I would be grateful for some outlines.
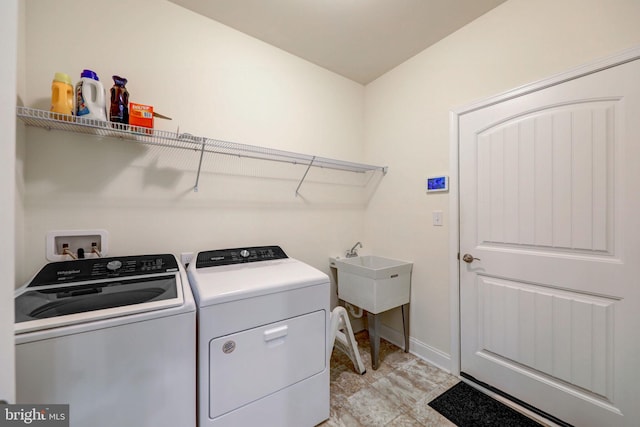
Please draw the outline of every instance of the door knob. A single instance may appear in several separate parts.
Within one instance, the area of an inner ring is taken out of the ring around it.
[[[475,260],[481,260],[478,258],[474,257],[470,254],[466,253],[468,254],[464,254],[462,260],[467,263],[471,263]]]

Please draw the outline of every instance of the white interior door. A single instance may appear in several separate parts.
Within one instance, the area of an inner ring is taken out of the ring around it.
[[[640,426],[640,233],[640,60],[635,60],[465,113],[459,117],[460,253],[478,258],[469,263],[460,260],[461,371],[569,423],[579,426]]]

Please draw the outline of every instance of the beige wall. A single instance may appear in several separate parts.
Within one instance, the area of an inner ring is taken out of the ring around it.
[[[70,74],[75,82],[84,68],[95,70],[106,88],[111,88],[113,73],[127,78],[131,101],[155,106],[156,111],[172,117],[172,121],[155,121],[159,129],[184,132],[207,137],[359,162],[363,155],[363,86],[168,2],[151,0],[93,2],[26,0],[26,106],[49,109],[51,79],[57,70]],[[26,131],[25,264],[18,277],[24,282],[45,262],[45,232],[60,229],[99,228],[109,231],[110,255],[162,252],[176,253],[237,246],[278,244],[289,254],[328,272],[328,256],[338,254],[363,237],[362,216],[372,181],[366,181],[361,174],[311,169],[298,198],[294,192],[307,167],[219,156],[206,156],[198,193],[193,192],[199,153],[141,145],[119,140],[107,140],[28,127]]]
[[[386,177],[363,182],[359,176],[314,170],[302,189],[302,198],[293,195],[304,168],[219,157],[207,158],[198,193],[193,193],[197,154],[29,128],[25,136],[24,261],[17,274],[19,282],[26,280],[44,263],[44,234],[52,229],[103,228],[110,232],[111,255],[163,251],[175,253],[253,244],[280,244],[291,255],[327,271],[327,255],[337,255],[360,239],[366,252],[414,261],[411,345],[421,355],[449,368],[450,338],[448,194],[424,194],[426,176],[449,173],[449,113],[453,108],[551,75],[640,43],[640,2],[633,0],[511,0],[371,83],[366,88],[172,4],[150,0],[97,2],[86,10],[86,3],[71,1],[26,0],[25,105],[47,109],[52,73],[63,70],[77,79],[83,67],[94,69],[108,88],[113,73],[128,77],[132,100],[150,104],[175,120],[158,124],[163,129],[181,132],[355,161],[365,161],[390,167]],[[397,339],[398,317],[394,312],[387,319],[386,335]],[[431,226],[431,212],[445,211],[445,227]],[[92,18],[94,30],[86,23],[87,10]]]
[[[425,177],[449,173],[449,111],[477,100],[503,92],[640,44],[640,3],[636,0],[510,0],[467,26],[388,73],[366,87],[365,104],[366,160],[373,163],[383,161],[389,164],[389,173],[381,183],[365,214],[365,240],[376,253],[414,261],[412,297],[412,325],[411,334],[416,351],[445,365],[450,352],[450,325],[449,229],[456,226],[448,222],[449,200],[448,194],[425,194]],[[442,210],[445,214],[445,227],[433,227],[431,223],[433,210]],[[391,325],[398,321],[397,312],[395,319],[387,319]]]
[[[24,236],[25,224],[25,208],[24,210],[25,187],[24,170],[26,153],[25,130],[25,125],[21,122],[16,120],[16,143],[15,166],[15,234],[15,287],[21,285],[23,281],[21,273],[23,272],[25,263],[25,254],[24,249],[25,241]],[[17,86],[17,106],[23,106],[26,93],[26,85],[25,81],[26,77],[25,63],[26,49],[26,27],[25,6],[25,2],[19,2],[18,25],[18,38],[17,47],[18,51]]]
[[[4,83],[0,89],[0,99],[4,100],[0,108],[0,176],[0,194],[3,200],[0,204],[0,349],[0,395],[0,399],[10,403],[15,402],[14,353],[6,350],[11,347],[14,340],[13,333],[14,308],[13,303],[13,283],[15,267],[15,211],[13,203],[15,196],[15,164],[14,160],[16,143],[15,108],[13,103],[17,94],[16,87],[18,54],[17,50],[18,30],[17,18],[19,6],[17,0],[13,0],[0,3],[0,38],[4,42],[0,48],[3,58],[0,68],[0,80]]]

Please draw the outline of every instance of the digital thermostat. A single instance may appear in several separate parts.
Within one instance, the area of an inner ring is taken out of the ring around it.
[[[436,176],[427,178],[427,187],[426,192],[444,192],[448,191],[449,183],[448,176]]]

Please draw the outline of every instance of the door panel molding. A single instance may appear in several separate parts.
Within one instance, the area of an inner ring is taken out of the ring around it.
[[[479,224],[478,229],[487,231],[477,236],[477,245],[487,243],[556,248],[613,255],[615,222],[613,193],[616,162],[613,132],[615,125],[617,100],[606,99],[575,103],[524,113],[513,119],[495,124],[479,132],[476,137],[478,172],[476,178],[478,193],[477,207]],[[589,191],[575,191],[576,184],[590,183]],[[574,227],[568,228],[561,225],[569,221],[573,222]]]
[[[563,383],[578,390],[584,390],[609,402],[613,401],[613,384],[614,332],[613,323],[617,299],[592,296],[581,293],[525,283],[519,281],[478,276],[477,282],[481,294],[478,309],[478,341],[476,345],[476,352],[490,352],[493,356],[506,362],[512,362],[526,369],[546,375],[550,383]],[[508,340],[506,336],[515,336],[516,340]],[[562,380],[557,382],[553,377]]]

